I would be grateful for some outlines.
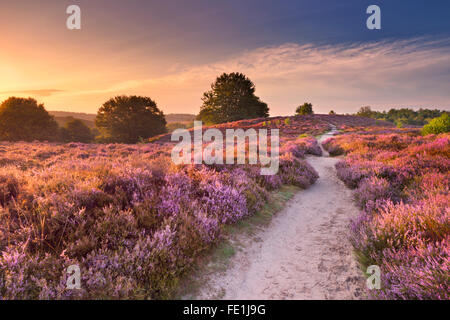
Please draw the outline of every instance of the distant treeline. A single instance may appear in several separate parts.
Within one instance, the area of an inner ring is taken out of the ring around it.
[[[0,141],[23,141],[78,142],[86,143],[97,142],[105,142],[130,143],[143,142],[150,137],[180,128],[187,128],[191,127],[196,116],[191,114],[174,114],[164,115],[157,107],[155,102],[148,97],[128,96],[117,96],[104,103],[97,114],[93,114],[59,111],[48,111],[33,98],[25,98],[11,97],[0,104]]]
[[[68,120],[77,119],[83,120],[83,122],[91,128],[95,128],[95,122],[96,114],[61,111],[49,111],[49,114],[52,115],[59,124],[61,123],[64,125]],[[193,122],[196,116],[193,114],[175,113],[165,115],[166,122],[169,124],[174,123],[182,123]]]
[[[32,98],[22,98],[12,97],[4,101],[0,106],[0,141],[48,141],[69,142],[130,143],[147,142],[149,138],[172,131],[178,128],[191,128],[195,119],[200,120],[209,125],[249,119],[269,117],[269,106],[255,95],[255,84],[242,73],[222,73],[211,86],[211,90],[204,92],[202,99],[203,103],[197,116],[186,114],[175,114],[167,116],[158,108],[156,102],[149,97],[135,96],[117,96],[106,101],[99,109],[96,115],[81,113],[55,112],[50,113],[45,110],[44,106]],[[422,126],[428,123],[427,133],[448,132],[449,114],[439,110],[420,109],[416,111],[407,108],[397,109],[382,112],[372,111],[370,107],[362,107],[356,115],[371,118],[390,121],[401,127],[405,125],[413,125]],[[295,110],[297,115],[304,115],[313,114],[313,108],[311,103],[306,102]],[[336,114],[333,110],[329,114]]]
[[[153,100],[147,97],[129,96],[118,96],[109,100],[102,105],[93,121],[89,118],[77,119],[71,116],[64,116],[54,117],[45,110],[44,105],[38,103],[34,98],[25,98],[11,97],[0,104],[0,141],[24,141],[77,142],[88,143],[92,142],[113,143],[136,143],[167,132],[165,116]]]
[[[388,111],[375,111],[371,110],[371,107],[367,106],[361,108],[355,115],[366,117],[382,120],[389,121],[393,123],[399,127],[402,127],[406,125],[421,126],[425,125],[433,119],[441,116],[445,111],[440,110],[436,109],[420,109],[416,111],[412,109],[408,108],[394,109],[393,108]]]

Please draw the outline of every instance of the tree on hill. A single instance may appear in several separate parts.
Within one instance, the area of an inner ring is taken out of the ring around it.
[[[313,110],[312,105],[311,103],[305,102],[304,104],[297,107],[296,112],[297,115],[307,115],[314,114]]]
[[[450,117],[448,113],[443,113],[440,117],[433,119],[426,125],[422,128],[422,133],[423,135],[432,134],[438,134],[443,133],[450,132]]]
[[[136,143],[142,139],[146,139],[167,132],[166,125],[166,121],[163,112],[159,110],[156,104],[151,98],[138,96],[118,96],[105,102],[99,110],[95,122],[100,134],[100,139],[104,141],[122,143]]]
[[[216,79],[216,80],[211,86],[211,90],[204,93],[202,98],[203,104],[197,119],[209,124],[213,124],[263,117],[268,117],[269,113],[269,109],[266,103],[262,102],[255,94],[255,86],[251,80],[241,73],[224,73]]]
[[[73,119],[67,122],[65,126],[61,128],[61,139],[65,142],[78,142],[87,143],[92,142],[93,138],[94,138],[92,133],[90,129],[84,122],[79,119]]]
[[[38,104],[36,100],[32,98],[23,98],[11,97],[3,102],[0,106],[0,140],[17,141],[31,141],[35,140],[46,141],[44,140],[55,141],[58,137],[58,125],[52,116],[47,112],[42,104]]]
[[[336,115],[335,111],[334,110],[330,110],[329,113],[329,115]]]
[[[359,109],[359,110],[356,114],[357,116],[364,117],[369,117],[367,118],[373,117],[374,113],[371,109],[371,107],[369,106],[364,106]]]
[[[404,108],[396,109],[392,108],[388,111],[372,111],[370,107],[366,106],[361,108],[356,115],[366,117],[368,117],[380,120],[390,121],[398,126],[411,125],[422,126],[429,122],[430,120],[440,116],[445,112],[435,109],[434,110],[421,108],[417,111],[413,110],[409,108]]]

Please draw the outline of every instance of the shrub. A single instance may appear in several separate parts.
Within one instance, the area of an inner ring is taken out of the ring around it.
[[[87,143],[91,142],[94,138],[92,132],[88,126],[82,121],[78,119],[74,119],[68,122],[67,122],[65,126],[61,129],[61,137],[64,142],[78,142]]]
[[[312,104],[310,103],[305,102],[304,104],[297,107],[296,112],[297,115],[309,115],[314,113],[313,111]]]
[[[450,117],[448,113],[443,113],[440,117],[432,119],[428,124],[423,127],[422,132],[423,135],[433,134],[437,134],[450,132]]]
[[[448,192],[450,165],[448,158],[450,150],[450,139],[448,135],[420,137],[403,134],[378,135],[349,135],[336,137],[334,143],[338,143],[348,154],[346,159],[336,164],[338,176],[349,187],[356,188],[355,195],[357,202],[364,210],[351,223],[351,240],[358,258],[363,267],[374,264],[381,267],[382,289],[369,292],[374,298],[387,299],[449,299],[448,272],[450,229],[448,204],[450,200]]]
[[[322,145],[327,152],[328,152],[330,156],[337,156],[341,155],[345,153],[344,149],[332,138],[329,138],[323,142]]]
[[[371,204],[379,200],[385,200],[393,198],[393,191],[391,186],[387,180],[383,178],[377,178],[379,177],[372,177],[363,179],[358,185],[357,189],[355,191],[355,196],[357,204],[362,208],[365,208],[367,204]]]
[[[310,166],[306,161],[298,159],[289,154],[284,155],[280,156],[280,174],[282,181],[286,184],[290,184],[306,189],[316,181],[319,177],[315,169]]]
[[[48,114],[43,105],[37,103],[37,101],[31,98],[26,99],[22,98],[11,97],[3,102],[0,106],[0,140],[15,141],[25,141],[42,140],[55,141],[58,137],[58,125],[52,116]]]
[[[268,192],[288,183],[307,188],[318,178],[317,173],[309,164],[289,153],[282,157],[278,175],[262,177],[258,166],[243,165],[239,166],[171,165],[169,158],[171,145],[130,145],[112,144],[106,145],[75,143],[60,145],[19,143],[3,145],[4,155],[14,161],[0,167],[0,218],[4,227],[0,229],[0,296],[5,299],[163,299],[173,297],[179,278],[191,268],[195,259],[219,240],[225,224],[232,224],[260,210],[268,198]],[[82,290],[66,290],[66,268],[72,264],[80,265],[82,278]],[[311,140],[298,145],[308,151],[307,145],[315,143]],[[28,164],[22,168],[15,167],[15,163]]]
[[[5,176],[1,175],[0,178],[0,205],[5,207],[7,203],[18,196],[19,190],[19,184],[17,180],[13,177],[11,176]]]

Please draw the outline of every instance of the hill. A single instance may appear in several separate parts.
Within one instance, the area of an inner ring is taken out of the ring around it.
[[[64,126],[68,121],[75,119],[79,119],[83,121],[88,127],[93,128],[95,127],[95,122],[96,114],[83,113],[60,111],[49,111],[49,114],[53,115],[60,126]],[[171,123],[182,123],[195,121],[194,120],[196,116],[192,114],[167,114],[165,117],[168,124]]]
[[[168,114],[165,116],[167,123],[182,122],[190,122],[195,120],[196,115],[190,114]]]
[[[49,111],[49,114],[54,116],[56,118],[66,118],[70,117],[82,120],[90,121],[94,122],[95,120],[96,114],[82,113],[75,112],[57,111]]]
[[[233,129],[240,128],[246,130],[252,128],[256,129],[260,128],[273,129],[279,129],[282,136],[297,136],[301,134],[307,133],[315,135],[319,135],[331,129],[331,124],[340,129],[348,131],[352,130],[355,131],[367,128],[390,128],[395,127],[393,123],[387,121],[364,117],[349,115],[336,115],[314,114],[312,115],[283,116],[264,118],[249,119],[226,123],[209,126],[203,126],[203,130],[210,128],[215,128],[221,130],[224,134],[226,129]],[[150,142],[166,143],[171,141],[171,132],[167,134],[163,134],[149,139]],[[189,128],[190,132],[195,129]]]

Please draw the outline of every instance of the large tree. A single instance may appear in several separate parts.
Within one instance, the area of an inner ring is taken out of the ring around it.
[[[38,104],[36,100],[32,98],[23,98],[11,97],[0,104],[0,140],[17,141],[23,141],[43,140],[53,141],[58,139],[58,125],[52,116],[47,112],[42,104]]]
[[[251,80],[241,73],[224,73],[216,79],[216,80],[211,86],[211,90],[204,93],[202,98],[203,104],[197,119],[202,120],[203,122],[212,124],[263,117],[268,117],[269,113],[269,109],[266,103],[262,102],[255,94],[255,86]]]
[[[159,134],[167,132],[166,127],[166,121],[163,112],[159,110],[156,104],[151,98],[138,96],[118,96],[105,102],[98,112],[95,122],[103,140],[111,142],[126,143],[136,143],[142,139],[146,139]]]

